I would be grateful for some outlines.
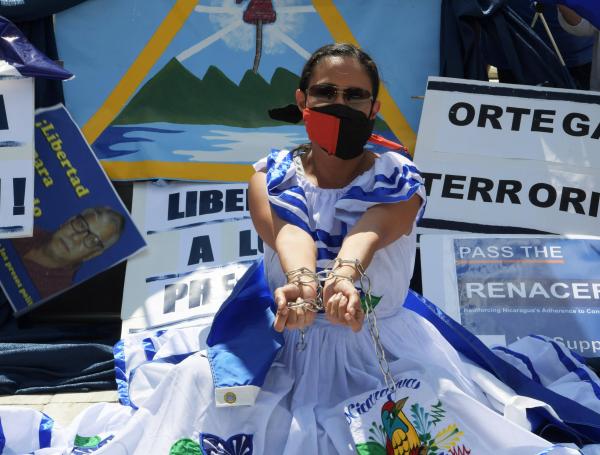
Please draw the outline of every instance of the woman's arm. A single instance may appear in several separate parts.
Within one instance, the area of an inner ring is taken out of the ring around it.
[[[259,171],[250,178],[248,190],[248,203],[253,224],[259,236],[271,249],[275,250],[275,240],[272,216],[270,205],[268,201],[268,197],[266,181],[266,173]]]
[[[379,204],[367,210],[353,227],[344,240],[337,258],[351,261],[358,260],[365,271],[370,263],[375,252],[395,241],[403,235],[410,234],[422,201],[420,197],[415,195],[407,201],[391,204]],[[332,322],[346,324],[356,331],[361,329],[364,316],[360,306],[360,300],[356,291],[352,292],[353,282],[360,278],[358,270],[352,265],[343,264],[335,268],[335,273],[348,279],[335,278],[328,281],[325,286],[323,299],[326,305],[327,318]]]
[[[269,203],[266,182],[266,173],[258,172],[251,177],[249,184],[249,201],[250,213],[256,230],[264,242],[277,252],[284,273],[292,273],[287,284],[275,290],[274,296],[277,307],[277,312],[274,326],[276,330],[281,331],[285,328],[302,328],[313,323],[316,313],[299,308],[290,311],[287,306],[287,302],[295,302],[298,298],[305,299],[316,299],[317,282],[311,282],[310,272],[314,274],[316,267],[316,246],[311,236],[300,228],[281,219],[272,209]],[[293,272],[305,269],[309,272],[298,275]]]
[[[573,10],[563,5],[558,5],[558,19],[561,26],[567,32],[577,36],[591,36],[594,34],[595,30],[594,26],[585,19],[580,16]]]

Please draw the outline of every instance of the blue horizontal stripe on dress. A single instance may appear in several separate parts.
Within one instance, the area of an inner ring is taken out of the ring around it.
[[[400,169],[398,167],[394,167],[394,171],[392,173],[389,177],[383,174],[379,174],[375,175],[374,180],[376,182],[383,182],[392,185],[395,183],[400,173]]]
[[[317,260],[332,260],[336,258],[337,256],[337,252],[332,252],[326,248],[317,248]]]
[[[271,202],[271,206],[275,212],[278,217],[284,221],[288,222],[297,226],[312,236],[312,232],[308,224],[297,215],[285,208],[277,205]]]
[[[338,235],[331,234],[326,231],[318,229],[312,234],[314,240],[323,242],[327,247],[334,247],[332,248],[340,247],[347,233],[347,225],[344,223],[342,223],[342,233]]]
[[[348,191],[340,200],[354,199],[359,201],[379,203],[388,203],[401,202],[410,199],[422,184],[422,183],[415,180],[411,183],[403,179],[402,178],[398,187],[387,188],[383,187],[377,188],[369,192],[364,191],[361,187],[357,186],[352,187]],[[409,189],[403,194],[399,194],[406,186]]]
[[[285,192],[275,198],[280,201],[282,201],[302,211],[308,219],[309,215],[305,200],[304,201],[300,199],[290,195]]]
[[[296,185],[288,187],[289,188],[282,188],[282,189],[275,187],[272,188],[267,185],[268,187],[268,194],[272,196],[278,196],[283,193],[290,192],[296,193],[297,194],[305,198],[305,194],[304,190],[300,187]]]
[[[270,204],[279,218],[283,220],[299,227],[310,235],[313,240],[322,242],[329,248],[339,248],[342,244],[348,230],[346,224],[342,223],[342,234],[331,234],[326,231],[319,229],[313,231],[307,223],[308,219],[304,220],[291,210],[282,205],[278,205],[276,202],[270,201]]]

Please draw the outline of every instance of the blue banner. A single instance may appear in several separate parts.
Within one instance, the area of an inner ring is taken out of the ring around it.
[[[463,325],[477,335],[504,336],[507,344],[521,337],[533,334],[544,335],[565,343],[567,347],[587,357],[600,357],[600,252],[600,240],[553,238],[500,238],[480,239],[455,239],[454,246],[461,320]]]
[[[37,112],[35,119],[35,143],[34,228],[32,237],[0,241],[0,282],[16,314],[27,311],[48,299],[118,263],[130,256],[144,246],[145,242],[77,126],[64,107],[60,105]]]

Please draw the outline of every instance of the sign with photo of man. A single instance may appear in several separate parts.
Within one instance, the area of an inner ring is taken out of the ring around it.
[[[34,217],[33,236],[17,239],[0,241],[0,283],[16,314],[22,314],[52,297],[126,259],[144,246],[145,242],[78,128],[64,107],[60,105],[48,109],[38,110],[35,119],[35,160]]]

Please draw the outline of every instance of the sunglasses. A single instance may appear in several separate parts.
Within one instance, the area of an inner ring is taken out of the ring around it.
[[[331,84],[317,84],[307,88],[307,94],[318,102],[327,103],[333,103],[337,98],[338,94],[341,94],[346,104],[355,107],[362,107],[369,103],[373,100],[372,94],[367,90],[356,87],[350,87],[343,89]]]

